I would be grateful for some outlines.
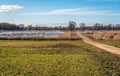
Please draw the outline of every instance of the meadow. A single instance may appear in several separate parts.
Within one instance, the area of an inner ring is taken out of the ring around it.
[[[53,41],[55,40],[49,41],[44,41],[22,40],[0,40],[0,76],[119,76],[120,74],[120,57],[117,56],[106,52],[103,50],[90,45],[85,43],[81,40],[69,40]]]

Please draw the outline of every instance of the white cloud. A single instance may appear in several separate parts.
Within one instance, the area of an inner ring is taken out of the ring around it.
[[[92,8],[94,9],[88,8],[87,8],[83,7],[85,8],[81,8],[67,9],[62,9],[45,12],[33,13],[25,13],[21,15],[99,15],[112,16],[120,16],[120,13],[115,13],[114,11],[108,10],[104,10],[96,9]]]
[[[24,7],[17,5],[0,5],[0,12],[7,12],[19,9],[22,9]]]

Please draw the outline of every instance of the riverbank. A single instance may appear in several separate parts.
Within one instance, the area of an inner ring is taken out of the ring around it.
[[[58,31],[52,31],[48,32],[50,31],[46,32],[42,32],[44,31],[38,32],[40,31],[35,31],[31,32],[33,31],[25,32],[19,32],[15,31],[17,32],[4,32],[0,34],[0,39],[3,40],[81,40],[81,38],[79,38],[79,36],[75,33],[77,32],[65,31],[64,32]]]

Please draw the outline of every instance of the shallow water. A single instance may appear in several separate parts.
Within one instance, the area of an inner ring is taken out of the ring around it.
[[[0,35],[14,35],[14,34],[18,35],[16,34],[20,35],[18,34],[25,35],[35,35],[33,34],[40,35],[56,35],[63,34],[65,32],[57,31],[3,31],[5,32],[0,32]]]

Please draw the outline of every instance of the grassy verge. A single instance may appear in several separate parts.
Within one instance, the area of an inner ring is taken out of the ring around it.
[[[0,42],[0,76],[116,76],[120,75],[120,58],[114,55],[107,53],[103,52],[102,50],[87,44],[86,44],[82,41],[41,41],[25,41],[27,40],[22,41],[12,40],[14,41],[6,40],[8,41],[2,40]],[[65,48],[63,47],[49,48],[38,48],[40,47],[35,48],[29,47],[32,46],[36,46],[51,45],[55,45],[58,44],[71,44],[75,46],[81,46],[77,48],[73,47],[69,47]]]
[[[95,40],[95,39],[93,40],[99,42],[109,45],[120,48],[120,41],[118,40]]]

